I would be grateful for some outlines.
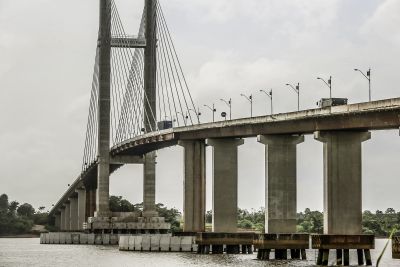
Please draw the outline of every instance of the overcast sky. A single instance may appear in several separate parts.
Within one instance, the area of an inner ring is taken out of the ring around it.
[[[258,93],[260,89],[274,89],[274,108],[276,112],[294,111],[297,106],[296,95],[286,87],[286,83],[301,83],[301,108],[314,108],[316,101],[322,97],[329,97],[329,90],[316,77],[333,77],[333,97],[348,97],[350,103],[368,101],[368,87],[366,79],[352,69],[372,69],[373,99],[400,97],[399,79],[400,61],[400,0],[160,0],[162,5],[187,77],[191,91],[198,106],[215,103],[219,112],[226,109],[219,99],[233,97],[233,118],[249,116],[249,105],[239,93],[254,94],[255,115],[263,115],[266,111],[266,97]],[[0,193],[5,192],[13,200],[51,207],[79,174],[81,166],[98,27],[98,1],[80,0],[0,0]],[[391,207],[400,210],[400,139],[398,131],[373,132],[372,139],[363,144],[363,209],[384,209]],[[309,208],[322,210],[322,144],[314,140],[312,136],[306,136],[306,142],[298,146],[298,210]],[[264,205],[264,147],[253,139],[247,139],[239,149],[239,206],[245,208],[258,208]],[[157,201],[182,209],[183,167],[182,148],[176,147],[159,151],[157,170]],[[121,195],[134,202],[142,202],[142,166],[126,166],[111,176],[111,194]],[[137,34],[143,6],[143,0],[115,0],[128,33]],[[211,209],[211,148],[207,148],[207,209]],[[201,120],[209,121],[212,115],[204,109]]]

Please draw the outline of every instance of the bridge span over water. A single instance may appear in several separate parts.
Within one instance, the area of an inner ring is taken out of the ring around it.
[[[306,110],[294,112],[200,124],[200,115],[187,83],[161,6],[157,0],[146,0],[138,35],[134,36],[126,34],[114,0],[100,0],[100,25],[96,53],[82,168],[81,173],[54,206],[50,213],[55,219],[55,225],[62,231],[75,231],[141,233],[165,232],[171,227],[157,213],[155,204],[156,170],[156,154],[158,150],[180,144],[184,149],[184,183],[183,232],[205,232],[205,178],[206,146],[212,146],[213,204],[212,232],[217,233],[237,233],[238,147],[244,143],[245,138],[257,137],[259,142],[265,146],[265,201],[266,213],[265,230],[267,234],[296,233],[297,145],[304,141],[304,135],[313,134],[316,140],[324,143],[324,233],[330,235],[361,236],[362,196],[362,143],[371,138],[370,131],[396,129],[400,128],[400,98]],[[116,213],[109,210],[109,194],[110,175],[125,164],[143,164],[143,211],[138,213]],[[167,123],[174,127],[168,129],[159,126]]]

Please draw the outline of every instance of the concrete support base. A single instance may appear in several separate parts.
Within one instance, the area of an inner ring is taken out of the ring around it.
[[[153,217],[149,218],[143,217],[138,217],[138,215],[134,213],[126,213],[124,216],[121,212],[117,214],[113,214],[119,217],[92,217],[88,218],[87,230],[94,233],[139,233],[137,234],[146,233],[167,233],[171,228],[170,223],[166,223],[164,217]]]
[[[265,203],[266,207],[265,214],[266,218],[265,233],[296,233],[297,191],[296,146],[304,141],[304,136],[280,135],[263,135],[258,137],[258,142],[265,144]]]
[[[314,138],[324,143],[323,149],[324,157],[324,233],[327,234],[357,235],[362,233],[362,154],[361,143],[371,138],[370,132],[330,131],[332,132],[316,132]]]
[[[237,212],[238,204],[237,206],[238,176],[238,147],[244,143],[244,140],[240,139],[207,139],[206,144],[213,147],[213,193],[212,191],[213,205],[212,211],[213,213],[212,228],[213,232],[228,232],[232,233],[237,231]]]
[[[260,234],[255,236],[254,243],[254,248],[258,250],[257,258],[260,260],[269,260],[271,257],[271,252],[274,251],[276,260],[287,260],[289,256],[288,250],[290,253],[290,258],[296,260],[301,259],[306,261],[306,251],[309,247],[309,234]]]
[[[197,254],[209,254],[211,250],[212,254],[224,254],[224,246],[226,249],[226,254],[238,254],[241,252],[244,254],[253,254],[253,245],[254,233],[225,233],[205,232],[197,233],[196,238],[196,243],[198,246]]]
[[[184,147],[184,204],[183,211],[184,221],[183,232],[205,232],[205,221],[206,189],[206,158],[205,145],[204,141],[180,141],[178,144]]]
[[[336,250],[336,265],[350,266],[350,250],[356,250],[357,253],[358,265],[364,265],[364,258],[365,260],[365,264],[368,266],[372,265],[371,257],[370,253],[370,249],[374,249],[375,241],[374,235],[312,235],[312,248],[318,250],[317,265],[327,266],[329,263],[329,258],[330,250]]]

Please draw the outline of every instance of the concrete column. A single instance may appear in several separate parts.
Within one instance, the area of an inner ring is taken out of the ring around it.
[[[55,214],[55,227],[60,230],[61,230],[61,213],[57,213],[59,214]]]
[[[244,140],[240,139],[207,139],[206,142],[207,145],[213,146],[213,190],[212,194],[213,206],[213,223],[212,228],[213,232],[237,232],[237,211],[238,207],[237,202],[238,180],[238,147],[244,143]]]
[[[329,132],[315,132],[315,139],[324,143],[323,147],[324,163],[324,234],[362,234],[362,154],[361,143],[371,138],[370,132],[331,131]]]
[[[60,209],[60,230],[63,231],[65,230],[65,208],[63,205]]]
[[[86,218],[90,217],[94,217],[94,213],[96,210],[96,189],[87,189],[86,192]]]
[[[157,217],[158,213],[156,212],[155,203],[156,179],[156,152],[151,152],[145,155],[145,161],[143,167],[144,174],[143,175],[143,217]]]
[[[65,205],[64,220],[64,229],[62,230],[69,231],[71,230],[70,223],[70,203],[66,203]]]
[[[100,18],[99,41],[99,86],[98,109],[98,158],[97,181],[97,186],[96,217],[110,217],[109,202],[109,184],[110,162],[109,152],[110,146],[110,90],[111,68],[111,4],[111,0],[100,0]]]
[[[205,145],[204,141],[196,140],[198,141],[180,141],[179,144],[184,147],[184,208],[183,206],[184,225],[183,232],[205,232],[205,222],[206,190],[206,160]]]
[[[73,198],[69,198],[70,204],[70,230],[73,231],[77,231],[78,229],[78,198],[76,197],[71,197]]]
[[[258,137],[258,142],[265,144],[265,233],[296,233],[297,194],[297,187],[296,150],[297,144],[304,142],[304,136],[280,135],[263,135]]]
[[[78,230],[83,230],[83,223],[86,222],[86,190],[83,188],[79,188],[81,189],[77,189],[76,191],[78,195]]]

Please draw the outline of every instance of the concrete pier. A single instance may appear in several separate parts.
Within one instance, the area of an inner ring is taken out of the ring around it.
[[[69,231],[71,229],[70,226],[70,203],[65,203],[64,222],[64,229],[62,230]]]
[[[61,212],[56,214],[55,215],[55,226],[59,231],[61,228]]]
[[[145,161],[143,167],[143,217],[157,217],[158,213],[156,212],[155,203],[156,179],[156,152],[151,152],[145,155]]]
[[[180,141],[178,145],[184,147],[184,205],[183,209],[184,223],[183,232],[205,232],[205,221],[206,189],[206,163],[205,142],[200,140],[194,141]]]
[[[78,229],[78,198],[76,197],[71,197],[70,199],[69,197],[70,205],[70,228],[69,230],[73,231],[77,231]]]
[[[78,195],[78,218],[78,229],[76,230],[83,230],[83,223],[86,222],[87,219],[86,214],[86,190],[83,188],[79,188],[81,189],[77,189],[76,191]]]
[[[265,204],[266,208],[265,213],[266,218],[265,229],[265,233],[296,233],[297,193],[297,176],[296,161],[297,157],[296,152],[297,145],[304,142],[304,136],[282,135],[262,135],[258,137],[258,142],[265,144]]]
[[[213,186],[212,199],[213,205],[212,209],[213,213],[212,228],[213,232],[226,232],[233,233],[237,231],[237,216],[238,174],[238,146],[244,144],[244,139],[207,139],[206,144],[213,147],[213,169]]]
[[[60,230],[65,230],[65,206],[61,206],[60,211]]]
[[[315,132],[315,139],[324,143],[323,149],[324,163],[324,234],[360,235],[362,232],[362,154],[361,143],[371,138],[370,132],[330,131],[332,132]]]

